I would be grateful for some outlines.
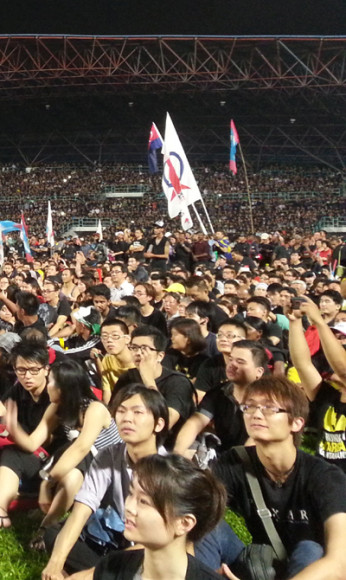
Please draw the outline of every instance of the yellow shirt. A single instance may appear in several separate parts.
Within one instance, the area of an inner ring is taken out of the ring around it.
[[[115,356],[110,354],[106,354],[102,360],[101,364],[102,366],[102,389],[106,391],[113,391],[114,386],[118,379],[123,373],[132,368],[136,366],[132,363],[127,364],[126,366],[122,366],[121,363]]]

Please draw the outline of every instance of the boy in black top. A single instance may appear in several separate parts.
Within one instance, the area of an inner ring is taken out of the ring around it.
[[[302,391],[283,377],[265,377],[249,385],[245,391],[242,407],[246,429],[256,446],[248,447],[247,451],[262,492],[264,500],[277,531],[288,554],[288,559],[285,572],[280,574],[280,580],[288,578],[296,580],[336,580],[345,578],[346,556],[344,541],[346,530],[346,478],[340,469],[317,458],[298,450],[299,438],[308,414],[308,403]],[[215,472],[225,484],[229,498],[229,506],[242,514],[255,543],[270,543],[248,486],[243,465],[235,452],[231,449],[212,465]]]

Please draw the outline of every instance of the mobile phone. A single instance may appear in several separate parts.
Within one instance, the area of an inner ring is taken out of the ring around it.
[[[291,304],[292,310],[299,310],[302,303],[308,301],[303,297],[293,297],[291,300]]]

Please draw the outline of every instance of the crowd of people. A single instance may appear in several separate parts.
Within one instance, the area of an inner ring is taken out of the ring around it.
[[[61,166],[41,166],[29,168],[22,168],[15,166],[5,166],[0,173],[0,195],[3,219],[18,221],[20,208],[24,210],[26,219],[32,233],[40,233],[42,216],[46,213],[48,199],[52,202],[55,232],[60,235],[63,227],[73,217],[96,217],[101,219],[112,217],[117,230],[127,228],[139,222],[144,227],[150,228],[152,223],[166,213],[166,202],[162,193],[161,181],[159,175],[149,176],[146,167],[126,165],[104,165],[75,166],[66,164]],[[299,228],[309,232],[323,216],[337,217],[343,214],[344,199],[341,195],[345,186],[342,174],[331,170],[314,167],[308,169],[288,166],[271,166],[256,173],[250,170],[248,175],[250,191],[253,195],[253,214],[255,231]],[[215,225],[237,233],[245,224],[250,230],[248,205],[243,168],[239,168],[237,175],[233,176],[225,166],[194,167],[195,176],[212,221]],[[107,191],[119,190],[124,186],[144,192],[142,198],[133,199],[105,197]],[[258,199],[258,194],[271,193],[271,198]],[[169,222],[170,230],[176,227],[176,222]],[[276,208],[275,216],[272,210],[274,203]],[[241,194],[235,199],[234,194]]]
[[[344,240],[323,231],[307,234],[263,231],[259,236],[238,233],[232,236],[220,228],[212,236],[168,229],[160,219],[148,230],[138,226],[107,234],[101,241],[99,234],[57,241],[52,249],[41,235],[30,236],[31,260],[27,261],[17,235],[6,235],[0,285],[0,411],[3,426],[0,435],[0,528],[10,528],[15,498],[35,493],[43,517],[29,548],[49,551],[49,560],[42,573],[42,580],[59,580],[70,573],[74,579],[205,578],[225,577],[235,580],[251,578],[344,579],[346,566],[343,545],[346,523],[346,247]],[[242,515],[254,541],[248,549],[222,517],[226,505]],[[263,495],[261,507],[247,483],[248,471],[256,479]],[[315,441],[314,456],[298,449],[305,433]],[[263,522],[262,514],[271,518],[275,535]],[[258,562],[263,574],[248,576]]]

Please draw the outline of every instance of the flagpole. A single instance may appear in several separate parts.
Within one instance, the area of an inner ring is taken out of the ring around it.
[[[254,234],[253,214],[252,213],[252,203],[251,196],[248,179],[247,171],[245,162],[244,158],[240,141],[239,142],[238,144],[244,170],[244,172],[246,187],[248,197],[249,211],[250,221],[251,233]]]
[[[208,222],[210,226],[211,231],[214,235],[215,232],[207,210],[203,199],[201,194],[200,202],[201,200],[202,206],[207,217]]]
[[[202,230],[203,234],[207,235],[207,231],[196,208],[194,203],[191,203],[195,212],[197,219],[200,225],[201,229]]]

